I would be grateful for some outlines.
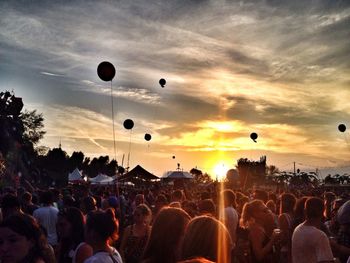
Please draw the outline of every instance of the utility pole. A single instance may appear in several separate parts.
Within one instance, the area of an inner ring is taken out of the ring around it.
[[[122,167],[124,167],[124,160],[125,154],[123,154],[122,159]]]
[[[293,162],[294,166],[294,175],[296,175],[296,162]]]

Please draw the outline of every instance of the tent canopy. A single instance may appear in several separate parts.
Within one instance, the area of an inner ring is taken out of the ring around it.
[[[97,176],[89,179],[89,181],[93,184],[112,184],[114,181],[115,180],[111,177],[104,174],[98,174]]]
[[[190,173],[182,171],[170,171],[168,172],[167,172],[163,175],[162,179],[193,179],[193,177]]]
[[[160,178],[156,176],[149,172],[139,165],[138,165],[125,174],[120,176],[118,179],[118,180],[122,181],[137,178],[147,181],[158,179]]]
[[[77,167],[72,173],[69,173],[68,178],[68,182],[84,182],[84,181],[83,177],[81,173],[78,169]]]

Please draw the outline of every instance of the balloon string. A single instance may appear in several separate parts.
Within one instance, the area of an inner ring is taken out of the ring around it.
[[[347,146],[350,150],[350,146],[349,139],[347,133],[344,133],[344,138],[347,144]]]
[[[115,161],[117,161],[116,154],[116,147],[115,132],[115,128],[114,111],[114,103],[113,96],[112,79],[111,82],[111,98],[112,114],[112,118],[113,136],[114,151],[114,155]],[[120,201],[119,195],[120,197],[119,191],[118,178],[115,179],[117,196],[119,203]]]
[[[152,116],[152,120],[155,120],[155,117],[158,116],[159,106],[160,108],[159,103],[156,103],[154,106],[153,110],[153,114],[150,116]],[[150,128],[150,134],[151,132],[151,126]],[[161,94],[159,91],[159,95]]]
[[[129,168],[130,153],[131,151],[131,138],[132,130],[130,130],[129,146],[128,158],[127,163],[127,168]]]
[[[152,119],[154,121],[157,114],[157,111],[158,105],[155,105],[153,110]],[[150,133],[151,131],[151,127],[149,127],[150,129]]]
[[[112,114],[112,119],[113,135],[114,151],[114,156],[116,161],[117,161],[116,154],[116,148],[115,131],[115,127],[114,122],[115,124],[114,117],[114,104],[113,95],[112,80],[111,83],[111,98]]]

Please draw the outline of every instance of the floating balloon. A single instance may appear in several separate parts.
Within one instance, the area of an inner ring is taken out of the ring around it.
[[[338,130],[341,132],[345,132],[346,130],[346,125],[345,124],[341,124],[338,126]]]
[[[146,133],[144,136],[144,138],[146,141],[150,141],[152,137],[151,134]]]
[[[123,125],[125,129],[130,130],[134,127],[134,123],[133,120],[129,119],[126,119],[123,124]]]
[[[163,89],[166,83],[166,80],[162,78],[159,80],[159,84],[160,84]]]
[[[258,134],[254,132],[250,134],[250,138],[256,143],[258,141],[256,141],[258,137]]]
[[[116,72],[115,68],[112,63],[105,61],[99,64],[97,68],[97,73],[101,80],[106,81],[111,81],[114,77]]]

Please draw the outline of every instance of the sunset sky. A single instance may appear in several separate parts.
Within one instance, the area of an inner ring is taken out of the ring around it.
[[[262,155],[267,155],[267,161],[283,170],[292,169],[294,160],[302,170],[348,165],[350,157],[350,1],[324,0],[304,1],[249,0],[245,1],[200,0],[124,1],[2,1],[0,3],[0,90],[13,90],[17,96],[23,97],[25,108],[43,113],[47,133],[40,144],[54,148],[62,141],[62,148],[70,154],[74,151],[82,151],[89,157],[104,155],[114,158],[111,113],[110,84],[99,79],[95,70],[101,61],[110,61],[116,68],[116,76],[113,80],[117,158],[120,164],[125,153],[125,167],[131,139],[130,167],[140,164],[157,175],[176,168],[178,163],[187,171],[196,166],[214,176],[213,168],[218,165],[233,168],[239,157],[257,159]],[[123,128],[123,121],[128,118],[134,119],[135,126],[131,133]],[[336,127],[342,122],[348,126],[346,133],[340,133]],[[255,144],[248,136],[254,131],[260,136]],[[162,89],[157,82],[164,77],[168,83]],[[150,143],[144,140],[144,133],[153,134]]]

